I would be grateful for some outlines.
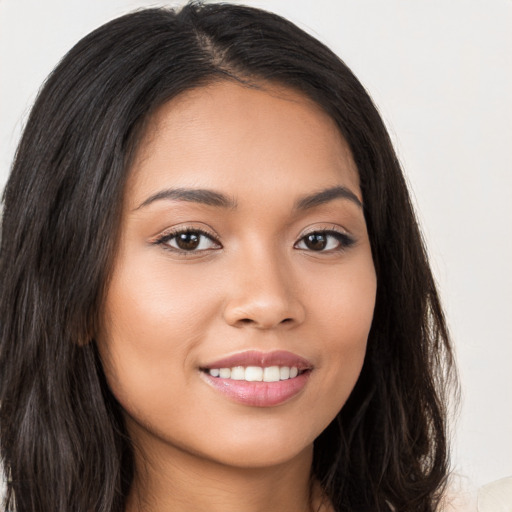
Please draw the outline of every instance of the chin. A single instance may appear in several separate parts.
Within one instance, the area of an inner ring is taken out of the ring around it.
[[[291,461],[305,457],[311,462],[314,440],[321,432],[323,428],[305,424],[298,421],[293,424],[280,425],[276,420],[262,421],[260,417],[259,421],[240,422],[237,426],[222,431],[212,432],[204,442],[202,448],[204,455],[225,465],[241,468],[265,468],[286,464]]]
[[[275,443],[267,443],[263,445],[260,443],[254,443],[249,447],[238,447],[233,450],[229,463],[230,465],[242,468],[266,468],[286,464],[305,455],[312,454],[313,448],[312,442],[304,446],[302,443],[301,446]]]

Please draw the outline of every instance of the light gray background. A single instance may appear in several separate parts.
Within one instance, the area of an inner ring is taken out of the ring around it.
[[[477,485],[512,474],[512,336],[510,326],[512,307],[512,0],[248,0],[242,3],[266,8],[286,16],[330,46],[346,61],[372,94],[388,126],[411,185],[456,346],[462,383],[463,399],[459,420],[454,425],[454,468]],[[137,0],[0,0],[0,189],[5,182],[18,137],[39,86],[63,54],[82,36],[111,18],[139,7],[166,4]],[[169,2],[165,5],[176,5],[183,2]]]

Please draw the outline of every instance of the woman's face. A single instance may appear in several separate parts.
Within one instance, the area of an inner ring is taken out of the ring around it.
[[[238,467],[260,467],[283,463],[311,451],[312,443],[343,406],[355,384],[362,366],[374,307],[376,279],[363,211],[357,170],[349,150],[332,120],[314,103],[292,90],[268,86],[252,89],[230,82],[220,82],[184,93],[163,106],[150,121],[135,160],[126,189],[120,239],[105,305],[103,324],[97,339],[108,382],[125,412],[128,429],[135,443],[154,453],[182,453]]]

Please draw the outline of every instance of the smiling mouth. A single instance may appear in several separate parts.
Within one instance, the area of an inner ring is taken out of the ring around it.
[[[215,368],[204,369],[203,371],[216,378],[250,382],[277,382],[292,379],[308,370],[298,368],[295,366],[270,366],[266,367],[256,366],[233,366],[235,367]]]
[[[307,384],[314,368],[310,361],[288,351],[275,351],[266,353],[252,350],[236,354],[200,367],[200,374],[207,383],[230,400],[247,406],[260,407],[274,407],[285,403],[301,393]]]

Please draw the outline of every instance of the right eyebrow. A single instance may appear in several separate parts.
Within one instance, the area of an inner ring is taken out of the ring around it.
[[[235,200],[219,192],[208,189],[182,188],[173,188],[159,191],[144,200],[135,210],[145,207],[157,201],[164,200],[173,200],[190,202],[194,202],[211,206],[225,208],[236,208],[237,204]]]

